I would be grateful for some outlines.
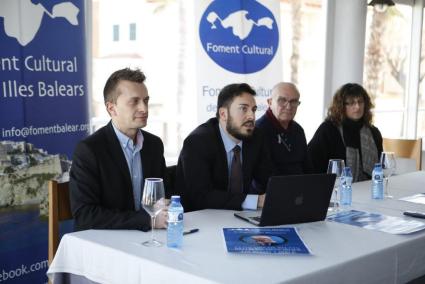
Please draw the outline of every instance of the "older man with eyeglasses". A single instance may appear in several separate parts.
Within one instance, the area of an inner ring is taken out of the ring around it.
[[[300,101],[300,94],[297,88],[293,83],[285,82],[280,82],[273,87],[271,96],[267,100],[269,108],[263,116],[256,121],[256,125],[259,129],[263,127],[271,153],[274,169],[274,174],[279,175],[304,174],[312,172],[312,164],[307,153],[307,143],[303,128],[294,120]]]

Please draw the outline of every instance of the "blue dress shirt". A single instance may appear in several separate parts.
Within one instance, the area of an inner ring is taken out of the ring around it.
[[[127,162],[132,182],[134,201],[136,211],[140,210],[141,206],[141,199],[143,179],[143,172],[140,152],[143,146],[144,137],[140,129],[137,133],[136,145],[132,142],[134,141],[124,134],[117,128],[112,124],[115,132],[119,141]]]

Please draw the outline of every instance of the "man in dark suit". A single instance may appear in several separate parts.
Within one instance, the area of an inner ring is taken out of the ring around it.
[[[244,209],[255,209],[263,206],[265,189],[270,173],[271,166],[269,155],[262,136],[254,127],[256,106],[255,97],[255,92],[248,84],[232,84],[223,88],[218,97],[216,118],[211,118],[205,123],[199,126],[186,138],[178,160],[176,182],[177,188],[182,192],[185,211],[198,210],[207,208],[240,210]]]
[[[147,231],[151,226],[150,216],[140,207],[140,202],[144,179],[150,177],[164,177],[165,163],[163,155],[163,144],[160,138],[140,129],[147,125],[149,95],[144,83],[145,75],[139,70],[133,70],[126,68],[113,73],[107,81],[104,90],[104,97],[106,108],[111,118],[110,122],[90,136],[80,142],[75,149],[70,175],[70,191],[71,207],[75,221],[75,230],[96,229],[138,229]],[[155,227],[160,228],[166,227],[166,212],[161,212],[156,219]]]

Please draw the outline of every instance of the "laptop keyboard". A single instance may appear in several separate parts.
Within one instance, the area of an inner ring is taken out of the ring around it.
[[[249,218],[255,221],[260,222],[261,218],[260,216],[253,216],[255,217],[251,217]]]

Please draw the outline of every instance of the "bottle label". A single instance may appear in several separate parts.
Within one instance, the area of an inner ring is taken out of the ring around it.
[[[168,215],[168,222],[176,222],[183,221],[183,213],[181,212],[170,212],[169,210]]]
[[[352,190],[351,186],[347,185],[343,185],[341,191],[340,197],[340,201],[342,205],[351,205],[351,200]]]
[[[375,199],[383,199],[383,185],[382,181],[376,181],[376,179],[373,183],[372,192],[372,198]]]

